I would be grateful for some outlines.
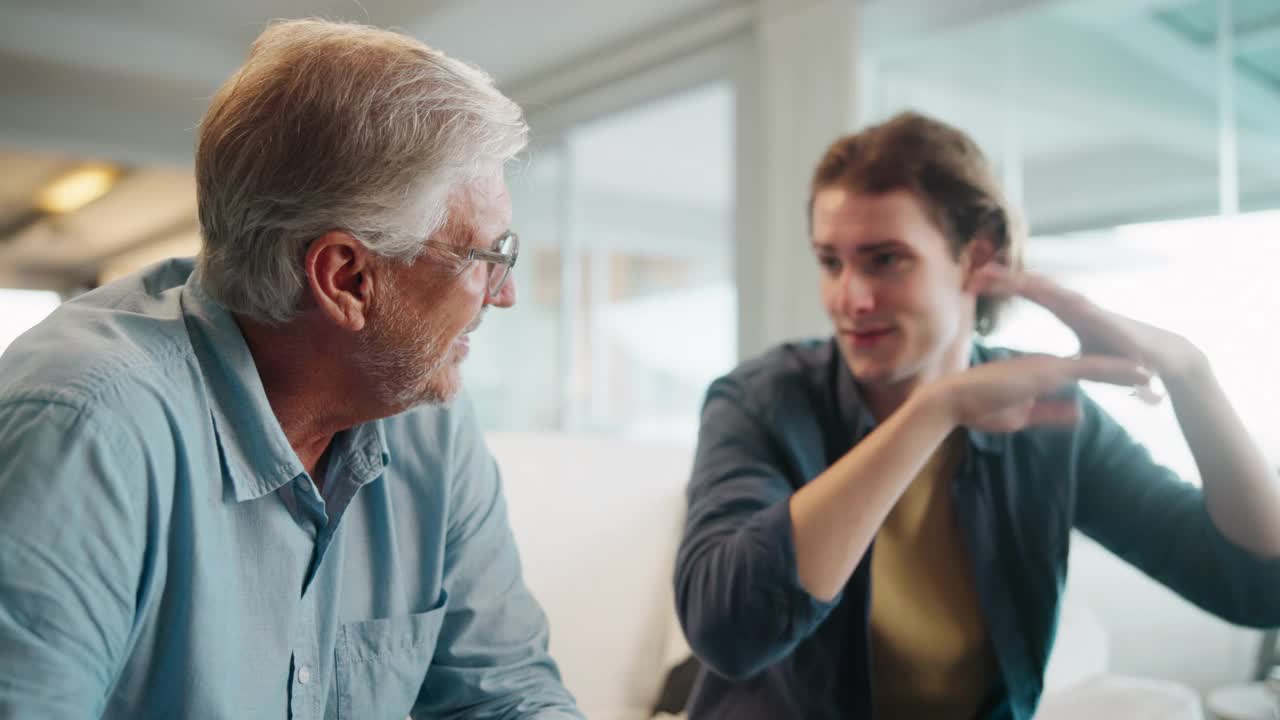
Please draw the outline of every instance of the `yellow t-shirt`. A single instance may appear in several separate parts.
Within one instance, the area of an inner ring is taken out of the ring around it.
[[[962,461],[965,445],[962,433],[951,434],[894,506],[876,537],[871,564],[871,615],[870,622],[874,716],[877,720],[945,718],[951,720],[974,718],[993,688],[997,667],[977,597],[970,561],[952,509],[949,486]]]

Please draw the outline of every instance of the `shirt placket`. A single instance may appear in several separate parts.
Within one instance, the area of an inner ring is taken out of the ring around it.
[[[321,545],[328,520],[324,504],[310,478],[304,473],[294,480],[294,495],[302,511],[298,515],[299,526],[313,543],[312,560],[304,579],[295,625],[293,655],[294,674],[291,679],[292,703],[292,718],[324,718],[325,684],[321,675],[323,666],[321,662],[316,601],[316,593],[312,582],[322,555]]]
[[[323,685],[320,677],[319,646],[313,594],[307,593],[301,599],[294,635],[295,639],[293,652],[292,703],[291,716],[295,718],[318,719],[323,717]]]

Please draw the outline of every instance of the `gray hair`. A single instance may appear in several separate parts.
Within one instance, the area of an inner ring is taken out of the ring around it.
[[[408,263],[422,254],[425,240],[445,225],[452,191],[476,178],[488,163],[504,164],[524,148],[529,132],[519,107],[495,88],[488,74],[403,35],[362,25],[310,19],[272,23],[253,44],[246,62],[215,94],[199,128],[196,153],[197,200],[204,243],[197,262],[199,282],[211,296],[232,311],[264,323],[284,323],[296,317],[306,281],[303,259],[311,241],[331,230],[347,230],[376,255]]]

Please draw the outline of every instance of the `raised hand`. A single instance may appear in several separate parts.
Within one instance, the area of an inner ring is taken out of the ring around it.
[[[1068,289],[1041,275],[1017,271],[992,263],[978,270],[971,279],[971,288],[980,294],[1002,296],[1021,296],[1046,308],[1074,332],[1081,343],[1081,355],[1105,355],[1125,358],[1140,363],[1164,379],[1180,378],[1202,368],[1206,361],[1202,353],[1191,343],[1180,335],[1106,310],[1079,293]],[[1150,402],[1158,401],[1162,396],[1148,382],[1138,386],[1137,395]]]
[[[1073,401],[1054,397],[1055,392],[1079,380],[1089,380],[1127,386],[1143,386],[1150,380],[1150,372],[1138,362],[1117,356],[1088,356],[1065,358],[1047,355],[1027,355],[976,366],[943,378],[938,383],[953,421],[958,424],[990,432],[1014,432],[1034,425],[1071,425],[1078,419],[1079,409]]]

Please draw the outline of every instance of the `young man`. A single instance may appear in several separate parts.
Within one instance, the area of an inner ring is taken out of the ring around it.
[[[1030,718],[1035,712],[1054,635],[1071,529],[1076,527],[1191,601],[1234,623],[1280,625],[1280,485],[1221,391],[1203,354],[1178,335],[1110,313],[1043,278],[1019,272],[1020,237],[983,157],[965,134],[924,116],[905,114],[832,144],[815,172],[811,189],[812,250],[821,268],[820,294],[835,330],[831,340],[787,344],[746,363],[711,386],[706,401],[675,580],[679,615],[692,648],[705,665],[691,699],[691,720],[714,718]],[[1159,465],[1074,384],[1083,379],[1135,386],[1149,396],[1152,373],[1164,382],[1203,479],[1203,491],[1183,483]],[[992,329],[1001,300],[1019,294],[1048,308],[1079,335],[1083,355],[1072,359],[1014,353],[977,344],[972,335]]]
[[[197,260],[170,261],[75,299],[11,346],[0,361],[0,716],[8,718],[375,718],[432,717],[580,719],[549,655],[546,618],[523,583],[496,470],[460,388],[459,367],[486,308],[514,305],[517,243],[501,168],[527,141],[521,112],[483,73],[405,36],[356,25],[300,20],[272,25],[257,39],[246,62],[215,95],[199,130],[195,174],[204,246]]]

